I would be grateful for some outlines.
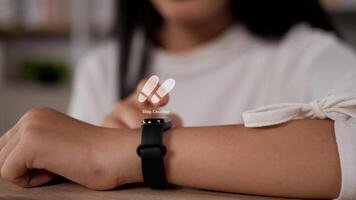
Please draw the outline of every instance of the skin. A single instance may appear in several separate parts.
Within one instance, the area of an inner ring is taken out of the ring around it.
[[[212,0],[150,0],[158,11],[159,11],[165,20],[163,26],[158,34],[158,41],[163,48],[172,53],[183,53],[192,49],[210,40],[215,38],[223,32],[235,22],[229,8],[230,4],[230,0],[218,0],[220,1]]]
[[[167,179],[171,184],[221,191],[272,196],[307,198],[337,198],[340,188],[340,170],[339,161],[332,122],[328,120],[299,120],[284,125],[258,129],[248,129],[240,125],[208,127],[184,128],[178,128],[168,131],[164,138],[164,142],[168,149],[168,153],[165,158]],[[99,127],[87,124],[50,109],[41,108],[31,110],[10,130],[0,140],[0,165],[2,178],[23,187],[32,187],[44,184],[52,180],[54,176],[58,175],[95,190],[104,190],[128,183],[142,182],[142,178],[140,160],[135,151],[140,142],[140,131],[136,129],[116,129]]]
[[[168,151],[165,157],[165,168],[168,181],[173,184],[190,187],[230,192],[271,196],[306,198],[334,198],[338,196],[341,185],[341,172],[334,131],[333,122],[329,120],[303,120],[293,121],[282,125],[263,128],[246,128],[241,125],[198,127],[183,127],[181,117],[171,114],[175,127],[164,134],[164,142]],[[38,108],[30,110],[18,121],[16,125],[0,138],[0,172],[2,178],[23,187],[35,187],[49,182],[56,176],[61,176],[92,189],[99,190],[111,189],[124,184],[143,182],[140,159],[136,154],[136,149],[140,142],[140,130],[138,129],[141,119],[148,116],[142,114],[142,109],[160,108],[169,102],[169,97],[164,98],[158,105],[147,104],[138,104],[136,100],[141,84],[136,92],[126,99],[118,103],[104,120],[102,126],[95,126],[73,119],[49,108]],[[216,36],[228,27],[231,22],[226,0],[151,0],[165,19],[160,35],[162,46],[173,53],[186,51]]]

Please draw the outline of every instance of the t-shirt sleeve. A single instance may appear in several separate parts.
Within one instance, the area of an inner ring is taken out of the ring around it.
[[[336,135],[336,140],[338,147],[340,161],[341,165],[342,179],[342,184],[340,193],[337,199],[344,200],[355,199],[356,197],[356,145],[355,147],[356,141],[356,118],[351,118],[347,120],[336,120],[334,127]]]
[[[313,49],[308,52],[299,68],[298,83],[310,101],[310,103],[300,102],[287,102],[279,104],[269,105],[252,110],[243,113],[243,119],[246,127],[259,127],[280,124],[294,119],[315,118],[323,119],[328,118],[333,119],[335,124],[334,128],[339,155],[341,168],[342,180],[341,190],[337,199],[343,200],[356,199],[356,57],[354,52],[341,42],[334,38],[328,38]]]
[[[113,82],[114,78],[110,76],[114,76],[113,67],[106,61],[114,59],[112,58],[102,58],[111,54],[108,52],[101,52],[97,50],[89,53],[81,59],[76,67],[73,83],[72,94],[68,114],[73,117],[80,120],[97,125],[101,123],[105,116],[111,109],[115,101],[115,87]]]
[[[312,96],[313,98],[317,99],[325,97],[326,94],[335,94],[348,92],[356,92],[356,55],[355,51],[343,43],[334,38],[330,38],[330,39],[321,44],[321,48],[320,46],[311,57],[307,65],[305,65],[305,70],[302,74],[306,74],[305,81],[307,87],[311,88]]]
[[[314,98],[321,98],[328,94],[332,94],[349,93],[356,94],[356,57],[355,51],[333,37],[325,42],[319,52],[315,53],[315,58],[311,59],[309,71],[312,87],[312,91]],[[336,140],[338,148],[341,167],[342,181],[341,190],[338,199],[356,199],[356,142],[356,118],[351,118],[348,120],[340,119],[336,118],[334,123]],[[356,109],[356,103],[353,108],[354,113]]]
[[[330,94],[351,93],[356,94],[356,57],[354,51],[336,40],[332,40],[329,44],[327,44],[311,63],[312,67],[311,73],[313,88],[314,97],[321,97],[326,94]],[[334,123],[335,135],[338,148],[341,167],[342,181],[341,190],[338,199],[342,200],[351,199],[356,199],[356,129],[356,118],[351,118],[347,120],[336,118]],[[356,101],[352,108],[354,113],[356,109]]]

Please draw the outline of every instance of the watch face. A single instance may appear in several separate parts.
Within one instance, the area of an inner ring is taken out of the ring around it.
[[[158,124],[160,124],[164,125],[165,129],[168,129],[172,127],[172,124],[170,120],[169,119],[159,118],[147,118],[149,119],[145,119],[142,121],[142,125]]]
[[[160,124],[165,122],[165,119],[161,118],[147,118],[149,119],[144,119],[142,123],[145,124]]]

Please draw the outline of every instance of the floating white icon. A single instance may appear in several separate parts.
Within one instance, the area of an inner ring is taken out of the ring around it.
[[[159,77],[155,75],[154,75],[150,77],[146,82],[138,97],[138,101],[142,103],[146,101],[148,96],[149,96],[156,87],[159,81]]]
[[[175,80],[171,78],[163,82],[163,84],[156,90],[155,94],[153,94],[150,100],[153,104],[156,104],[174,88],[175,84]],[[147,99],[152,93],[158,84],[159,82],[159,77],[155,75],[154,75],[150,77],[146,82],[138,97],[138,101],[142,103],[146,101]]]

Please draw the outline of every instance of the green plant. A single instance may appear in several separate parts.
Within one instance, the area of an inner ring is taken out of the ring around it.
[[[61,59],[45,58],[27,58],[25,59],[24,59],[20,66],[20,70],[22,74],[26,79],[38,81],[47,84],[57,84],[67,79],[69,72],[69,65],[65,61]]]

